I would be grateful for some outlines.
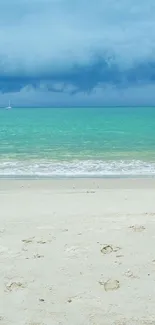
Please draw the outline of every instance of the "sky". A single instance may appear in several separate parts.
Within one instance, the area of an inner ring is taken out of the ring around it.
[[[13,106],[84,106],[127,105],[155,105],[155,0],[44,0],[0,0],[0,107],[7,105],[10,99]]]

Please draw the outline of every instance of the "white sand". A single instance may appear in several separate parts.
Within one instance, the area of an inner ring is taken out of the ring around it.
[[[104,325],[113,325],[155,324],[155,179],[135,180],[75,180],[46,180],[40,181],[16,180],[0,180],[0,324],[7,325]]]

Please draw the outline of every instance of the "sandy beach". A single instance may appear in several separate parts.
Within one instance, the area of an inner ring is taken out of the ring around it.
[[[155,248],[155,178],[145,179],[104,179],[32,180],[0,180],[0,319],[0,324],[5,325],[123,325],[155,325]]]

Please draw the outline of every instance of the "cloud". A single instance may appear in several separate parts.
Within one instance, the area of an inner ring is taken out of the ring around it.
[[[95,97],[98,103],[97,97],[101,100],[108,88],[118,93],[117,100],[124,90],[129,93],[129,89],[142,87],[147,89],[148,85],[154,85],[155,77],[155,36],[154,32],[155,26],[155,4],[154,0],[143,1],[125,0],[96,0],[80,0],[76,1],[70,0],[1,0],[0,6],[0,94],[12,93],[19,97],[19,93],[24,91],[29,96],[40,98],[44,101],[45,92],[54,94],[65,99],[67,94],[68,101],[83,101],[85,96],[87,103],[96,89],[100,89],[101,94]],[[109,93],[109,104],[112,97]]]

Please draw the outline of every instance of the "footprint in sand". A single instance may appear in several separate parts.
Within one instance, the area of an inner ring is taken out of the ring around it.
[[[27,239],[23,239],[22,242],[26,244],[29,244],[34,242],[35,237],[31,237]],[[48,242],[44,240],[39,240],[38,239],[37,244],[45,244]],[[49,243],[53,242],[51,241],[53,240],[48,240]]]
[[[125,276],[129,278],[136,279],[140,278],[139,277],[133,274],[134,273],[130,270],[129,270],[123,274],[125,275]]]
[[[144,215],[149,216],[155,216],[155,213],[144,213]]]
[[[66,227],[65,229],[60,230],[63,232],[68,232],[69,231]]]
[[[101,281],[99,282],[101,286],[104,286],[104,290],[107,291],[112,291],[116,290],[120,288],[120,284],[118,280],[109,279],[109,280],[105,282]]]
[[[47,242],[43,240],[40,240],[36,242],[39,244],[45,244]]]
[[[131,229],[135,232],[141,232],[145,230],[146,228],[142,225],[133,225],[129,227]]]
[[[114,247],[111,245],[106,245],[102,247],[101,252],[103,254],[110,254],[110,253],[119,251],[121,248],[119,247]]]
[[[15,290],[23,289],[27,286],[23,283],[21,282],[14,282],[10,281],[10,282],[6,284],[6,286],[7,290],[11,292]]]
[[[27,239],[23,239],[22,242],[28,244],[33,242],[35,237],[31,237]]]
[[[36,259],[44,258],[44,255],[35,254],[35,255],[33,256],[35,260]]]

